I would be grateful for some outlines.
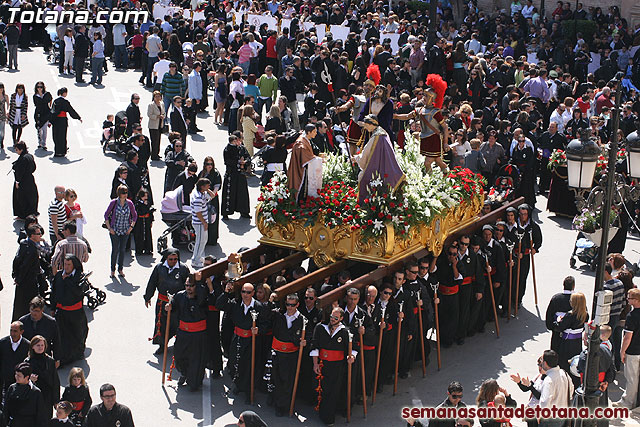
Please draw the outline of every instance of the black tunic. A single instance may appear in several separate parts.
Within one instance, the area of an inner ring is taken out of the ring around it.
[[[400,337],[400,359],[398,363],[398,369],[399,375],[404,376],[408,373],[413,363],[416,345],[416,340],[419,328],[417,316],[414,313],[415,305],[415,301],[411,294],[411,290],[403,286],[401,289],[396,291],[393,296],[394,300],[398,305],[398,312],[402,302],[402,311],[404,314],[404,318],[402,321]],[[413,336],[411,340],[407,339],[409,335]],[[396,337],[397,340],[397,332]]]
[[[38,215],[38,191],[33,174],[36,169],[36,164],[32,155],[24,151],[13,163],[14,176],[15,180],[13,188],[13,212],[16,217],[21,218],[25,218],[29,215],[34,214]]]
[[[359,306],[356,306],[351,320],[349,319],[350,314],[346,307],[343,322],[353,335],[353,349],[359,352],[354,363],[354,374],[352,380],[352,396],[362,397],[362,379],[361,358],[364,357],[365,371],[365,391],[370,394],[375,368],[376,353],[375,349],[376,343],[373,342],[375,338],[375,332],[372,320],[366,310]],[[365,332],[363,335],[363,344],[365,348],[364,352],[360,347],[359,326],[365,326]],[[351,403],[355,403],[354,399]]]
[[[111,411],[107,410],[103,403],[94,406],[90,409],[85,423],[85,427],[111,427],[115,426],[124,427],[135,427],[130,409],[124,405],[120,404],[116,402]]]
[[[239,146],[232,144],[228,144],[225,148],[223,154],[226,167],[223,184],[221,215],[226,216],[238,212],[242,214],[249,214],[249,197],[247,179],[242,171],[242,167],[239,162],[242,158],[249,162],[250,155],[244,146]]]
[[[30,340],[37,335],[41,335],[47,340],[49,352],[57,361],[57,350],[60,344],[60,339],[58,327],[55,319],[51,316],[43,312],[41,319],[37,322],[32,319],[30,314],[26,314],[19,319],[23,324],[24,328],[23,337]]]
[[[201,286],[197,286],[195,297],[188,296],[186,290],[178,292],[173,298],[171,304],[173,315],[179,321],[180,326],[177,332],[174,350],[176,367],[185,378],[191,390],[197,390],[202,384],[205,369],[208,359],[208,353],[206,323],[208,313],[209,297],[208,292]],[[186,323],[195,323],[204,321],[205,327],[201,330],[188,330],[182,326]]]
[[[13,261],[12,277],[17,285],[15,291],[12,321],[18,320],[21,317],[29,312],[29,304],[32,298],[38,295],[38,290],[39,276],[41,275],[40,260],[40,254],[36,242],[28,238],[21,241],[18,251]]]
[[[454,276],[454,272],[452,267],[447,258],[446,253],[444,250],[436,262],[437,270],[431,275],[440,285],[438,292],[438,297],[440,300],[439,309],[440,331],[440,337],[442,345],[446,347],[451,345],[458,327],[459,315],[459,297],[458,293],[455,289],[456,286],[460,286],[462,282],[462,277],[458,278]],[[465,267],[462,263],[458,262],[457,269],[460,275],[464,277],[465,271]]]
[[[45,408],[42,392],[34,385],[13,383],[9,388],[5,396],[5,403],[4,410],[6,418],[11,420],[11,427],[44,427],[47,425],[51,412]]]
[[[387,303],[384,312],[384,319],[386,326],[382,334],[382,343],[380,349],[380,364],[377,384],[379,389],[387,382],[390,381],[394,373],[397,339],[398,315],[399,305],[391,299]],[[381,321],[383,312],[382,307],[382,301],[378,300],[373,311],[372,318],[376,335],[376,342],[379,338]]]
[[[265,333],[269,327],[264,305],[256,300],[252,300],[252,305],[245,314],[244,305],[241,299],[233,299],[232,295],[227,293],[223,293],[217,298],[216,307],[230,315],[230,320],[233,326],[242,336],[234,332],[229,351],[228,369],[238,390],[249,392],[250,387],[251,359],[251,341],[252,343],[251,330],[253,321],[250,313],[255,310],[258,314],[258,318],[256,322],[259,334]],[[260,355],[256,354],[256,359],[260,360]],[[238,330],[249,331],[248,334]],[[259,347],[256,344],[256,353]],[[255,371],[258,372],[257,366]]]
[[[584,322],[578,319],[572,311],[570,311],[559,321],[555,318],[554,325],[554,330],[561,334],[558,350],[559,366],[567,372],[569,372],[569,360],[580,353],[582,349],[582,332],[584,329]]]
[[[315,404],[316,398],[314,389],[315,375],[313,371],[313,363],[312,359],[309,355],[311,348],[308,344],[303,351],[303,358],[302,356],[298,391],[296,395],[308,402]],[[322,313],[315,305],[310,311],[303,302],[301,303],[298,309],[302,315],[307,318],[306,338],[309,343],[311,339],[316,325],[322,321]]]
[[[333,424],[335,421],[335,414],[338,406],[338,402],[343,401],[344,395],[343,383],[346,376],[346,368],[349,338],[348,329],[342,324],[338,325],[332,337],[330,334],[328,325],[322,324],[317,324],[314,330],[312,344],[312,354],[318,353],[318,362],[321,367],[321,378],[318,385],[315,389],[319,390],[318,397],[319,417],[326,424]],[[343,352],[344,356],[342,360],[332,361],[323,360],[321,355],[323,350],[339,351]],[[354,363],[352,370],[356,368]]]
[[[570,302],[571,292],[569,291],[564,291],[563,293],[555,294],[551,299],[547,308],[545,322],[547,329],[552,332],[550,348],[558,353],[561,339],[561,332],[555,330],[555,326],[554,324],[558,316],[564,315],[571,310]]]
[[[520,305],[525,292],[527,280],[529,274],[531,257],[530,253],[531,246],[530,231],[533,238],[533,247],[538,252],[542,244],[542,233],[539,225],[534,222],[530,219],[527,224],[521,225],[519,219],[517,223],[518,225],[516,231],[519,233],[524,233],[521,243],[522,258],[520,258],[520,269],[519,286],[520,290],[518,297],[520,301]],[[517,277],[517,257],[516,260],[516,268],[513,269],[514,273],[514,278],[513,282],[516,283]],[[517,253],[519,244],[518,239],[514,237],[515,245],[515,252]]]
[[[524,196],[526,203],[534,209],[536,203],[534,187],[535,181],[535,159],[533,150],[529,147],[526,147],[521,150],[516,147],[513,151],[511,158],[511,163],[515,165],[519,168],[521,177],[520,187],[516,191],[515,197]]]
[[[36,354],[32,357],[28,357],[24,360],[31,365],[34,374],[38,376],[38,378],[35,384],[41,391],[43,396],[45,411],[50,415],[53,407],[60,399],[60,382],[54,359],[45,354]]]
[[[65,97],[60,96],[52,103],[50,121],[52,125],[53,138],[55,145],[55,154],[60,156],[67,154],[67,136],[68,120],[67,115],[69,115],[76,120],[80,120],[80,117]],[[67,114],[61,116],[62,111]]]
[[[52,94],[46,91],[42,97],[35,94],[33,96],[33,101],[35,109],[34,114],[35,127],[38,129],[45,125],[49,121],[50,117],[50,107],[49,105],[52,101]]]
[[[502,246],[496,241],[493,238],[490,243],[485,245],[483,249],[488,259],[491,270],[491,284],[493,287],[493,297],[496,305],[496,309],[499,310],[499,305],[503,298],[505,290],[508,294],[508,274],[506,270],[505,258]],[[493,303],[491,299],[491,292],[489,288],[489,279],[486,270],[486,260],[484,256],[480,256],[480,262],[483,267],[483,275],[486,279],[483,295],[485,314],[483,322],[493,320]],[[498,283],[500,286],[496,287]],[[514,292],[512,289],[512,296]]]
[[[150,302],[157,289],[158,297],[155,310],[155,318],[153,340],[154,344],[163,345],[166,328],[166,322],[167,314],[164,308],[164,303],[168,301],[168,295],[174,295],[184,289],[184,285],[189,275],[189,267],[179,262],[170,272],[167,264],[161,262],[155,266],[148,282],[144,296],[145,302]],[[178,325],[178,321],[176,316],[172,316],[169,334],[169,338],[173,337],[176,333]]]
[[[269,344],[274,350],[272,353],[272,367],[271,378],[275,387],[273,394],[274,404],[277,410],[284,412],[289,409],[297,364],[298,351],[293,351],[287,352],[281,351],[282,347],[278,347],[275,340],[286,343],[291,343],[296,346],[299,346],[303,327],[303,317],[300,313],[297,318],[293,320],[290,329],[287,325],[286,314],[275,310],[272,317],[273,343]]]
[[[189,153],[184,150],[178,153],[171,150],[165,152],[165,162],[166,168],[165,175],[164,190],[163,194],[173,189],[172,186],[178,174],[184,171],[188,164],[194,161],[193,157]],[[178,161],[184,161],[184,165],[177,164]]]
[[[87,318],[82,305],[84,295],[80,279],[81,273],[76,271],[70,276],[63,278],[64,271],[60,270],[55,276],[52,282],[51,303],[56,309],[55,317],[60,331],[60,350],[56,357],[64,364],[79,360],[84,358],[85,345],[88,334],[88,325]],[[79,308],[75,308],[79,304]]]

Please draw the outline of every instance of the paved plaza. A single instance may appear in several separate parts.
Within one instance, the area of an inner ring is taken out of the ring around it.
[[[36,180],[40,194],[39,210],[43,227],[48,228],[47,207],[54,195],[54,184],[74,188],[87,221],[84,232],[93,249],[85,269],[93,272],[90,283],[107,291],[106,303],[93,311],[86,309],[89,320],[86,360],[76,364],[84,369],[95,403],[99,401],[98,387],[107,381],[116,387],[118,401],[130,407],[137,426],[222,426],[234,424],[242,410],[253,409],[271,426],[315,426],[321,424],[312,407],[299,403],[299,419],[276,418],[273,408],[266,405],[267,396],[259,392],[256,396],[257,406],[251,408],[229,393],[230,378],[211,380],[207,373],[202,391],[193,393],[186,388],[178,388],[175,380],[161,388],[161,356],[153,356],[154,347],[149,341],[155,321],[153,308],[145,308],[142,296],[152,268],[159,259],[158,255],[128,258],[125,267],[126,278],[109,279],[110,244],[107,231],[101,228],[103,212],[108,204],[112,178],[120,160],[103,154],[99,141],[105,116],[125,109],[133,92],[141,94],[140,109],[144,116],[152,95],[138,83],[139,71],[118,72],[111,63],[102,88],[76,84],[72,76],[58,76],[57,67],[48,63],[40,48],[19,53],[20,72],[0,72],[0,80],[11,94],[17,83],[24,83],[31,101],[35,81],[42,80],[53,95],[62,85],[69,88],[68,100],[82,117],[83,123],[70,119],[68,155],[66,159],[53,158],[53,152],[33,151],[37,145],[36,131],[31,122],[22,136],[37,162]],[[507,323],[501,318],[500,339],[495,338],[493,325],[487,324],[487,332],[468,339],[464,345],[442,350],[442,369],[437,371],[434,344],[426,379],[422,379],[419,363],[415,363],[410,379],[399,381],[399,394],[391,396],[392,387],[386,387],[364,420],[361,406],[354,406],[351,425],[405,426],[399,415],[402,406],[438,405],[445,398],[447,383],[456,379],[464,385],[464,403],[473,404],[479,386],[485,379],[494,378],[509,391],[519,404],[529,400],[508,377],[513,372],[531,378],[537,374],[536,360],[549,345],[550,335],[544,325],[544,312],[552,295],[561,291],[563,278],[570,274],[576,277],[576,290],[585,293],[590,308],[595,275],[579,262],[576,269],[569,269],[569,259],[576,237],[569,219],[536,212],[545,240],[535,262],[537,269],[538,307],[534,303],[533,282],[530,274],[523,306],[517,318]],[[22,223],[14,222],[11,208],[12,186],[11,162],[18,158],[14,151],[6,150],[0,154],[0,197],[7,202],[0,212],[0,274],[5,287],[0,296],[2,336],[8,334],[14,291],[11,276],[11,264],[17,248],[17,233]],[[213,116],[200,116],[197,125],[205,131],[188,139],[186,147],[201,168],[204,156],[212,155],[219,171],[224,174],[222,151],[227,142],[227,131],[213,124]],[[207,253],[222,258],[242,247],[254,247],[259,237],[253,219],[237,219],[237,213],[230,220],[220,222],[220,246],[207,248]],[[149,163],[155,206],[159,211],[164,175],[164,162]],[[640,240],[630,236],[624,254],[633,263],[640,258]],[[258,201],[259,177],[249,180],[251,205]],[[620,372],[615,384],[611,385],[610,398],[617,401],[621,394],[619,384],[625,381]],[[166,227],[157,212],[153,229],[155,239]],[[67,383],[68,366],[59,371],[63,387]],[[540,197],[537,205],[544,209],[547,200]],[[11,146],[8,127],[4,146]],[[190,257],[185,248],[181,255],[184,261]],[[161,153],[168,143],[163,135]],[[638,425],[636,421],[628,420],[626,425]],[[339,416],[336,423],[343,424],[345,420]],[[49,135],[48,147],[52,149],[53,143]],[[31,121],[33,113],[30,105],[29,116]],[[147,135],[146,116],[143,126]]]

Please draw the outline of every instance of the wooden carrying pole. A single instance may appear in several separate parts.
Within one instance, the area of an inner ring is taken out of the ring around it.
[[[536,278],[535,265],[533,249],[533,241],[532,232],[530,229],[529,233],[530,241],[530,251],[531,263],[533,279],[535,304],[536,306],[538,305],[537,288]]]
[[[439,303],[437,301],[434,305],[435,309],[435,313],[436,335],[437,357],[438,370],[442,369],[441,368],[441,356],[440,337],[439,316],[438,307]],[[434,295],[434,303],[438,299],[437,294],[437,290],[440,283],[433,285]]]
[[[251,311],[252,321],[252,331],[251,364],[251,368],[250,391],[250,403],[253,404],[254,402],[255,375],[255,363],[256,341],[256,336],[253,332],[253,330],[256,326],[256,322],[258,315],[258,313],[254,311]]]
[[[426,375],[426,359],[424,347],[424,332],[422,314],[422,305],[418,304],[418,315],[419,323],[420,343],[421,347],[422,365],[422,369],[423,379]],[[422,302],[420,291],[418,291],[418,302]]]
[[[348,358],[347,361],[347,422],[350,422],[351,418],[351,399],[352,377],[352,363],[349,363]],[[348,345],[348,354],[347,358],[351,356],[352,354],[352,335],[350,331],[348,334],[349,338]]]
[[[517,269],[516,274],[517,272],[516,285],[515,306],[515,316],[517,317],[518,312],[519,296],[520,275],[521,253],[522,244],[521,237],[519,238],[518,249],[518,254]]]
[[[296,368],[296,372],[293,387],[291,401],[289,411],[289,417],[293,416],[296,395],[299,378],[301,363],[304,348],[301,344],[298,352],[298,356]],[[302,316],[303,326],[301,334],[301,341],[305,341],[307,321],[306,317]]]
[[[394,373],[394,386],[393,395],[397,394],[398,375],[399,365],[400,347],[401,335],[403,317],[400,317],[400,313],[402,313],[403,307],[404,302],[399,302],[399,311],[397,339],[396,350],[395,364]]]
[[[375,401],[378,382],[379,371],[381,355],[381,349],[384,330],[383,325],[385,321],[385,315],[386,307],[382,309],[382,315],[380,323],[380,327],[378,343],[376,363],[374,381],[372,393],[372,406]]]
[[[494,317],[496,329],[497,338],[499,338],[500,334],[499,326],[499,322],[497,314],[496,303],[494,293],[492,280],[490,270],[491,272],[491,268],[488,259],[485,254],[485,258],[487,270],[487,275],[488,279],[491,298]]]
[[[164,387],[165,383],[166,364],[167,360],[167,350],[169,337],[170,325],[171,309],[171,305],[169,305],[167,312],[166,326],[165,330],[164,343],[163,359],[162,366],[162,384]]]
[[[360,330],[359,333],[360,355],[361,374],[361,378],[363,399],[363,409],[364,417],[368,416],[367,415],[367,405],[366,382],[365,372],[364,351],[364,345],[363,334]]]
[[[508,303],[508,311],[507,322],[509,322],[511,317],[512,292],[512,283],[513,263],[512,256],[513,252],[513,248],[511,246],[507,249],[509,249],[509,282]]]

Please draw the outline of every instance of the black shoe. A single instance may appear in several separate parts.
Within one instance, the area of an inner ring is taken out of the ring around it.
[[[408,373],[400,373],[399,376],[400,379],[407,379],[408,377]]]
[[[179,378],[178,382],[178,386],[184,386],[186,383],[186,376],[182,375]]]
[[[464,340],[465,339],[461,338],[457,340],[456,339],[456,344],[458,345],[462,345],[464,344]]]
[[[238,395],[240,391],[239,390],[237,386],[235,384],[232,388],[232,394],[234,395]]]
[[[377,393],[379,394],[383,392],[383,385],[381,384],[379,384],[376,390]]]
[[[250,219],[252,217],[248,214],[243,213],[242,215],[241,213],[241,217],[244,218]]]
[[[228,218],[229,220],[228,215],[222,215],[222,219],[224,220],[228,220]]]
[[[276,408],[275,415],[276,413],[276,417],[281,417],[285,416],[286,412],[282,409],[280,408]]]
[[[160,345],[156,351],[154,351],[154,355],[158,355],[163,354],[164,350],[164,346]]]
[[[151,159],[153,161],[157,161],[161,160],[161,157],[159,156],[152,156]]]

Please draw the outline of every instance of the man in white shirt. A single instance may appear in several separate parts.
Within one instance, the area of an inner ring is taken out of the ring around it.
[[[127,69],[128,63],[128,55],[126,47],[126,39],[127,35],[126,28],[122,23],[114,25],[112,31],[113,35],[114,51],[114,60],[116,69]]]
[[[572,394],[573,396],[574,387],[572,382],[567,373],[558,366],[558,354],[552,350],[547,350],[543,353],[542,360],[542,367],[546,372],[546,377],[543,382],[540,399],[540,408],[563,407],[569,407]],[[540,427],[561,427],[565,421],[564,419],[541,419],[539,422]]]
[[[148,65],[146,75],[146,88],[153,88],[153,73],[155,64],[160,60],[159,55],[162,50],[162,46],[161,41],[158,35],[159,31],[159,27],[152,27],[151,34],[147,39],[146,46],[148,53]],[[167,66],[167,72],[168,70],[168,64]],[[162,73],[161,76],[165,76]],[[143,83],[141,78],[141,83]]]
[[[160,51],[158,54],[159,59],[153,66],[152,72],[153,78],[152,80],[155,80],[154,90],[160,90],[163,80],[165,74],[169,72],[169,65],[172,62],[165,58],[164,52]]]
[[[553,112],[550,117],[550,122],[556,123],[558,128],[558,133],[564,133],[564,127],[568,121],[566,113],[566,108],[564,104],[559,104],[557,108]],[[569,119],[572,116],[568,115]]]

